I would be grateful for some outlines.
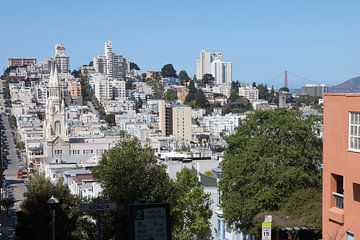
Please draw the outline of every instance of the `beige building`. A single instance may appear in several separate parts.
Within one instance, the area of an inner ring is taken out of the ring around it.
[[[37,60],[34,58],[9,58],[8,61],[8,65],[9,67],[16,66],[32,65],[36,65]]]
[[[259,92],[257,88],[253,87],[250,85],[242,85],[244,86],[240,86],[238,89],[239,96],[244,97],[251,101],[258,100],[259,98]]]
[[[165,101],[159,101],[159,128],[162,132],[162,134],[168,136],[172,135],[176,137],[188,140],[192,140],[192,131],[191,116],[192,112],[190,107],[186,105],[172,105],[166,106]]]
[[[78,81],[69,81],[68,84],[68,88],[70,96],[74,97],[78,97],[82,96],[81,91],[81,83]]]

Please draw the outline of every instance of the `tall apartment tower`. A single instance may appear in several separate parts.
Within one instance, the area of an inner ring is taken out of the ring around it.
[[[168,136],[172,135],[176,137],[188,140],[192,140],[192,129],[191,116],[192,112],[190,107],[186,105],[166,105],[165,101],[159,101],[159,128],[162,132],[162,134]]]
[[[360,94],[325,94],[324,99],[324,107],[323,158],[323,185],[322,208],[322,223],[323,239],[338,239],[351,240],[360,238],[360,163]]]
[[[232,80],[232,63],[230,62],[224,62],[220,60],[216,60],[211,63],[211,73],[215,80],[215,84],[217,85],[222,84],[231,84]]]
[[[113,78],[113,59],[112,46],[112,42],[110,41],[106,41],[105,44],[104,49],[106,64],[106,74],[109,76],[107,77]]]
[[[55,56],[54,56],[57,68],[57,72],[60,73],[69,73],[70,69],[69,60],[69,58],[66,53],[66,48],[61,44],[56,44],[55,47]]]
[[[206,52],[205,50],[201,50],[200,54],[200,58],[196,63],[196,78],[198,79],[202,79],[203,75],[206,74],[212,74],[211,67],[211,63],[217,60],[223,61],[223,53],[221,52]]]
[[[112,42],[110,41],[106,41],[104,45],[104,55],[102,56],[98,56],[93,58],[93,62],[94,68],[96,73],[106,74],[110,79],[124,79],[126,75],[127,69],[126,63],[127,63],[126,59],[124,58],[122,54],[119,54],[113,53],[112,48]]]

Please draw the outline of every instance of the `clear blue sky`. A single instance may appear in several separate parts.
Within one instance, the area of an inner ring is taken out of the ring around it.
[[[70,57],[72,69],[89,62],[93,56],[103,54],[104,40],[112,40],[114,51],[123,53],[125,57],[138,64],[142,71],[151,70],[159,70],[165,63],[172,63],[177,71],[184,69],[192,76],[195,72],[195,63],[201,49],[212,51],[223,51],[225,60],[233,62],[233,79],[245,82],[267,83],[269,85],[282,86],[282,78],[270,79],[285,70],[303,76],[310,81],[289,76],[289,88],[298,87],[305,83],[326,83],[332,85],[360,75],[360,1],[356,0],[339,1],[331,0],[265,0],[261,1],[253,0],[153,0],[132,1],[88,0],[34,0],[30,1],[2,0],[0,4],[1,13],[0,18],[0,70],[6,67],[8,57],[35,57],[41,61],[54,54],[54,45],[59,42],[65,46]]]

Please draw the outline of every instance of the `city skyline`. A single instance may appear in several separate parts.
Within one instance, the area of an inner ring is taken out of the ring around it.
[[[195,74],[196,64],[201,49],[223,52],[225,58],[233,64],[233,80],[250,83],[255,82],[281,87],[284,77],[272,78],[287,70],[309,79],[289,78],[289,88],[297,88],[307,83],[324,83],[330,85],[336,85],[350,78],[360,76],[356,59],[360,52],[360,35],[355,25],[359,20],[357,13],[360,3],[350,0],[346,4],[333,1],[324,1],[310,2],[260,1],[248,3],[235,1],[219,2],[211,1],[194,3],[190,1],[155,1],[149,2],[143,1],[120,3],[113,1],[91,3],[63,1],[57,5],[43,1],[21,2],[14,7],[14,1],[1,2],[2,9],[9,9],[3,13],[0,27],[5,33],[0,49],[0,67],[3,71],[9,57],[33,57],[41,61],[51,56],[56,43],[61,43],[67,50],[72,70],[91,61],[94,56],[101,55],[103,51],[103,45],[106,40],[112,40],[114,51],[122,54],[132,61],[138,64],[142,71],[153,70],[160,70],[163,65],[171,62],[177,71],[184,69],[192,76]],[[11,21],[13,15],[18,17]]]

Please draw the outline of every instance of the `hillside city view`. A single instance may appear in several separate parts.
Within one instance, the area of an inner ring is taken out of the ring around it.
[[[0,239],[105,240],[348,240],[360,239],[360,70],[358,62],[360,33],[354,23],[359,22],[360,3],[353,1],[342,3],[333,1],[299,2],[274,0],[253,2],[237,1],[175,1],[167,0],[124,2],[108,0],[96,2],[71,1],[45,2],[36,0],[28,2],[0,2],[1,9],[5,9],[0,26],[6,35],[1,38],[0,61]]]

